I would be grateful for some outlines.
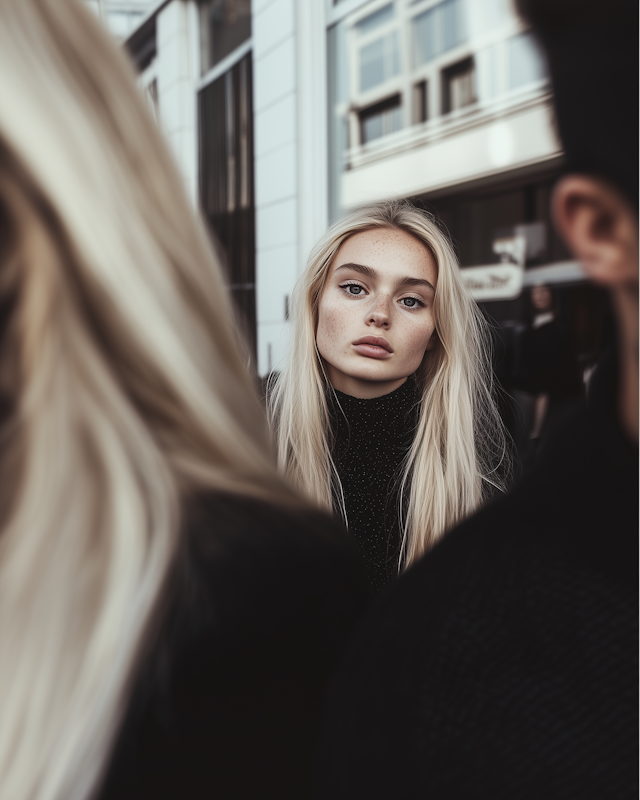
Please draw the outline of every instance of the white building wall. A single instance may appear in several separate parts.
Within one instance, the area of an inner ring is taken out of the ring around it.
[[[158,12],[156,22],[156,38],[157,54],[155,63],[160,121],[182,172],[189,195],[196,205],[198,194],[197,111],[197,87],[199,76],[199,35],[197,3],[193,0],[172,0]]]
[[[509,47],[525,30],[508,0],[466,0],[466,34],[458,44],[446,47],[421,64],[412,55],[413,19],[442,4],[405,0],[396,0],[394,14],[373,36],[399,35],[401,43],[400,71],[363,90],[359,78],[359,52],[363,40],[356,26],[373,12],[386,6],[382,0],[346,0],[330,7],[330,17],[340,35],[336,63],[342,58],[332,112],[348,122],[351,146],[345,154],[346,170],[334,167],[333,198],[337,211],[344,211],[356,205],[394,196],[404,197],[419,196],[475,181],[555,159],[562,153],[554,128],[548,83],[542,74],[518,84],[512,82]],[[442,114],[441,94],[443,70],[472,56],[474,63],[475,102]],[[361,144],[359,113],[396,94],[401,95],[402,129]],[[420,80],[427,83],[427,121],[415,123],[415,88]]]
[[[324,4],[307,0],[254,0],[252,24],[254,91],[254,117],[258,371],[262,376],[280,365],[288,349],[290,325],[286,316],[292,289],[313,244],[326,228],[328,171],[326,152],[326,58]]]
[[[391,155],[364,163],[344,173],[342,179],[342,205],[346,207],[395,196],[414,196],[546,161],[556,158],[562,153],[552,122],[552,110],[549,97],[538,97],[530,103],[520,107],[507,106],[491,117],[461,125],[457,130],[450,130],[446,136],[434,139],[421,147],[401,147]]]

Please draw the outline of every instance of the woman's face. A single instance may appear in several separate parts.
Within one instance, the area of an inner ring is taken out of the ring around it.
[[[335,389],[359,398],[377,397],[394,391],[420,366],[425,352],[436,344],[433,304],[437,277],[437,268],[431,253],[420,241],[404,231],[392,229],[377,229],[353,235],[343,243],[337,253],[319,302],[319,316],[316,340],[329,380]]]
[[[547,311],[552,307],[553,301],[552,293],[548,286],[544,285],[539,285],[531,288],[530,293],[531,301],[533,306],[536,311]]]

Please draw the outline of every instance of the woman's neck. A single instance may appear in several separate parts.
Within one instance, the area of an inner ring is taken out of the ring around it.
[[[328,369],[328,373],[329,381],[334,389],[346,395],[360,399],[372,399],[384,396],[393,392],[407,382],[407,377],[394,380],[381,382],[377,381],[366,381],[358,378],[354,378],[343,373],[335,374],[335,370]]]

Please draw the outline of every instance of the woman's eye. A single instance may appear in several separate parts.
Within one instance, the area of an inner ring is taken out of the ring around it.
[[[415,308],[423,304],[421,302],[418,298],[410,297],[406,297],[401,300],[401,303],[407,308]]]
[[[364,289],[362,286],[355,284],[348,284],[342,287],[347,291],[347,293],[354,296],[359,296],[364,293]]]

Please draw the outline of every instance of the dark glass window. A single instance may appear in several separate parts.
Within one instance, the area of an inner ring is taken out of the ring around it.
[[[413,100],[413,123],[418,124],[427,121],[428,117],[428,82],[424,80],[414,85]]]
[[[476,102],[475,79],[475,70],[473,58],[468,58],[449,67],[442,72],[442,113],[445,114]]]
[[[255,354],[256,338],[255,252],[255,216],[253,174],[252,54],[248,54],[229,71],[203,89],[199,95],[199,155],[200,199],[202,210],[211,230],[222,246],[227,265],[230,287],[250,344]]]
[[[245,41],[251,37],[251,0],[205,0],[200,5],[200,15],[202,74],[206,73],[211,67],[218,63]]]
[[[402,113],[400,95],[396,95],[383,101],[360,112],[361,143],[365,144],[401,129],[402,125]]]
[[[156,57],[157,52],[156,41],[156,20],[154,16],[136,30],[133,33],[125,42],[125,46],[136,67],[137,71],[141,73],[147,68]]]

